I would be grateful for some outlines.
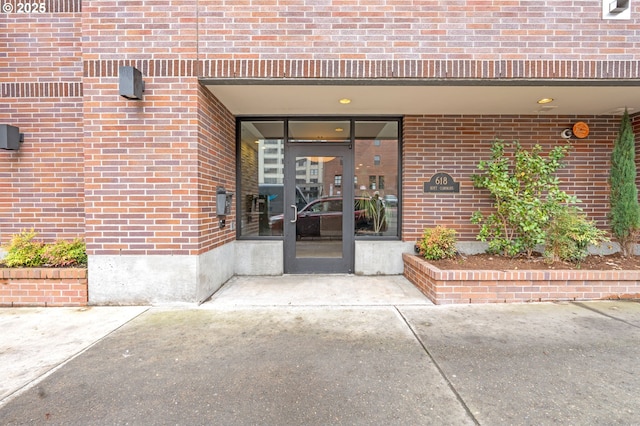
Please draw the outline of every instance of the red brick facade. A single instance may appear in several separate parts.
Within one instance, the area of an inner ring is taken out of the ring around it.
[[[233,117],[219,101],[206,89],[199,87],[198,96],[198,114],[199,118],[198,137],[198,236],[198,255],[234,240],[235,232],[229,227],[220,229],[216,209],[216,192],[219,187],[236,194],[236,184],[235,121]],[[235,218],[235,205],[232,205],[231,217]]]
[[[471,175],[477,172],[476,166],[481,159],[489,159],[491,142],[497,138],[509,142],[517,140],[527,149],[539,143],[547,153],[551,147],[557,144],[569,143],[573,149],[565,159],[566,167],[560,171],[559,176],[563,183],[563,188],[580,199],[585,213],[601,227],[606,225],[609,206],[608,176],[610,153],[619,128],[620,117],[579,117],[589,124],[591,132],[589,138],[565,140],[560,137],[561,131],[577,121],[578,117],[536,116],[467,116],[463,117],[437,116],[412,117],[404,119],[403,186],[403,239],[410,242],[419,238],[424,228],[442,225],[459,230],[459,240],[473,241],[479,229],[476,225],[472,225],[469,219],[476,210],[490,208],[491,204],[486,191],[475,189],[471,181]],[[423,185],[437,172],[449,173],[460,186],[460,194],[423,193]]]
[[[407,60],[433,58],[451,60],[558,60],[563,61],[638,60],[637,41],[638,21],[602,21],[602,4],[597,1],[482,1],[435,2],[430,0],[335,0],[331,2],[307,2],[299,0],[271,0],[253,1],[241,0],[222,6],[215,2],[201,2],[198,19],[199,48],[203,59],[250,59],[307,60],[311,59],[380,60]],[[177,9],[184,1],[165,2]],[[637,4],[633,4],[633,16],[640,10]],[[92,0],[91,5],[107,3]]]
[[[9,237],[24,228],[35,228],[44,239],[70,238],[84,235],[84,168],[82,76],[82,53],[81,46],[82,18],[79,12],[80,1],[53,2],[52,13],[38,14],[3,13],[0,22],[0,31],[4,35],[1,43],[0,66],[0,123],[18,126],[25,135],[25,142],[18,152],[0,151],[0,243],[6,243]],[[13,7],[19,2],[8,2]]]
[[[470,271],[460,270],[442,271],[417,256],[405,252],[404,256],[405,266],[404,276],[436,304],[471,303],[500,303],[523,302],[594,300],[605,299],[638,299],[640,295],[640,271],[598,271],[564,270],[526,270],[518,271],[474,270]]]
[[[86,306],[88,298],[87,270],[71,268],[56,269],[48,268],[32,268],[28,269],[0,269],[0,307],[35,306]]]
[[[215,193],[217,186],[236,192],[235,119],[228,109],[200,84],[199,79],[231,81],[286,79],[304,83],[316,79],[344,82],[356,79],[402,83],[420,79],[450,83],[460,80],[496,83],[507,81],[640,81],[640,3],[632,2],[632,20],[603,21],[600,1],[493,1],[449,2],[385,0],[306,2],[301,0],[212,2],[185,0],[130,1],[96,0],[45,0],[42,13],[17,13],[21,0],[5,0],[0,29],[4,36],[0,42],[0,124],[16,125],[26,137],[20,151],[0,151],[0,243],[24,228],[34,228],[45,240],[85,238],[90,256],[201,255],[236,239],[232,227],[220,228],[215,213]],[[475,230],[467,219],[476,208],[488,205],[485,195],[471,186],[469,178],[480,158],[488,155],[490,142],[495,138],[548,145],[560,142],[559,132],[578,119],[588,122],[593,132],[587,140],[571,142],[575,147],[562,174],[568,190],[582,198],[586,212],[602,226],[606,226],[608,153],[618,128],[619,117],[609,116],[407,116],[404,122],[402,240],[413,241],[425,226],[441,224],[454,226],[465,240],[474,240]],[[129,101],[118,95],[118,66],[133,65],[141,70],[147,87],[142,101]],[[437,171],[449,172],[461,185],[460,195],[423,194],[422,183]],[[633,117],[636,134],[640,133],[640,114]],[[235,207],[227,221],[235,222]]]
[[[223,186],[230,190],[235,188],[235,162],[234,119],[208,91],[198,85],[195,78],[171,76],[168,68],[157,68],[153,74],[145,77],[147,89],[143,101],[126,101],[118,96],[117,78],[112,75],[113,70],[107,70],[108,77],[96,78],[89,69],[85,78],[85,163],[86,237],[89,254],[110,255],[199,254],[233,239],[233,233],[228,230],[220,231],[214,216],[216,186]],[[156,84],[164,89],[155,91]]]

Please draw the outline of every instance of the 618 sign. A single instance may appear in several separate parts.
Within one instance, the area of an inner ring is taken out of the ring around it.
[[[5,13],[21,13],[25,14],[42,13],[47,13],[47,6],[46,2],[27,1],[25,2],[17,2],[15,5],[9,2],[5,2],[2,6],[2,11]]]
[[[430,181],[424,183],[424,193],[459,193],[460,191],[459,182],[455,182],[453,178],[449,174],[445,173],[437,173],[431,177]]]

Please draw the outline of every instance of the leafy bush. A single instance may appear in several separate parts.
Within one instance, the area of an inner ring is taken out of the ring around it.
[[[471,223],[482,225],[476,239],[488,242],[490,253],[500,254],[512,257],[524,253],[529,257],[537,245],[544,243],[546,238],[545,228],[551,217],[566,203],[574,203],[579,201],[559,189],[559,179],[554,175],[563,165],[561,161],[569,150],[571,146],[555,146],[546,157],[541,154],[542,148],[537,144],[528,152],[516,141],[509,145],[497,140],[493,144],[491,149],[492,155],[490,160],[479,161],[478,169],[484,174],[471,176],[476,187],[488,189],[494,202],[495,212],[485,217],[479,210],[471,216]],[[513,146],[513,153],[508,155],[505,151]]]
[[[35,241],[34,239],[37,234],[33,229],[29,231],[24,230],[20,233],[13,236],[8,245],[4,246],[5,250],[7,250],[7,254],[3,262],[9,267],[32,267],[41,266],[43,262],[42,255],[44,244],[42,241]]]
[[[589,244],[597,245],[608,240],[605,232],[597,228],[592,221],[587,220],[585,216],[580,213],[579,209],[569,207],[558,210],[550,222],[546,231],[547,235],[545,247],[545,257],[551,262],[558,260],[578,263],[584,259],[588,254],[588,248]]]
[[[433,229],[427,228],[424,230],[422,238],[418,240],[417,247],[420,255],[429,260],[438,260],[446,258],[453,258],[456,254],[456,231],[445,227],[439,226]]]
[[[50,244],[35,240],[37,234],[33,229],[29,231],[24,231],[13,236],[8,244],[2,247],[7,251],[6,257],[2,260],[7,267],[39,267],[43,266],[60,267],[87,265],[86,245],[82,240],[78,239],[70,242],[66,241],[60,241]]]
[[[80,238],[73,241],[58,241],[53,244],[45,245],[42,256],[44,262],[47,266],[60,267],[64,267],[76,265],[87,265],[86,245]]]

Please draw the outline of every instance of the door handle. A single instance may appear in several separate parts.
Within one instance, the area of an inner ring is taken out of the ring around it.
[[[298,214],[297,206],[295,204],[290,206],[294,209],[294,219],[289,221],[292,223],[296,223],[297,222],[297,218]]]

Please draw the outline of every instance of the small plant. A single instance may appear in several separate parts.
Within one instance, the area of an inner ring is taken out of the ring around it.
[[[42,255],[43,262],[48,266],[57,267],[65,267],[77,265],[87,265],[86,245],[83,240],[77,239],[70,242],[61,240],[56,242],[53,244],[45,245]]]
[[[605,232],[597,228],[593,222],[588,220],[576,207],[568,207],[559,210],[554,216],[550,222],[546,232],[547,236],[545,244],[545,257],[549,263],[559,260],[577,263],[581,262],[588,254],[588,248],[589,244],[598,245],[609,240]]]
[[[30,231],[25,230],[13,236],[8,244],[3,248],[8,252],[3,262],[9,267],[30,267],[41,266],[43,262],[42,258],[42,254],[44,246],[43,242],[34,240],[37,234],[32,228]]]
[[[547,156],[543,156],[539,145],[534,146],[530,151],[525,150],[517,141],[507,145],[501,141],[495,141],[491,148],[492,155],[490,160],[480,160],[478,167],[482,174],[472,176],[474,185],[478,188],[488,189],[493,200],[495,212],[487,216],[478,210],[472,215],[471,222],[481,226],[477,239],[488,242],[488,252],[513,257],[524,253],[529,258],[536,246],[545,242],[545,227],[549,220],[564,203],[576,203],[578,200],[559,189],[559,180],[554,173],[563,166],[561,162],[569,150],[571,146],[557,146],[551,150]],[[513,148],[513,154],[506,153],[508,148]]]
[[[20,233],[13,236],[8,244],[2,247],[8,252],[2,262],[8,267],[39,267],[43,266],[58,267],[78,266],[87,264],[86,246],[82,240],[78,239],[71,241],[60,241],[50,244],[35,240],[37,234],[33,229],[28,231],[24,230]]]
[[[387,226],[386,215],[386,211],[383,200],[380,197],[379,193],[376,191],[373,196],[369,196],[369,194],[365,192],[362,193],[362,199],[358,200],[358,209],[364,210],[365,217],[371,222],[372,229],[374,233],[380,233],[386,230]]]
[[[435,228],[427,228],[424,230],[422,238],[418,240],[417,247],[420,255],[429,260],[438,260],[455,257],[456,253],[456,231],[442,226],[438,226]]]

